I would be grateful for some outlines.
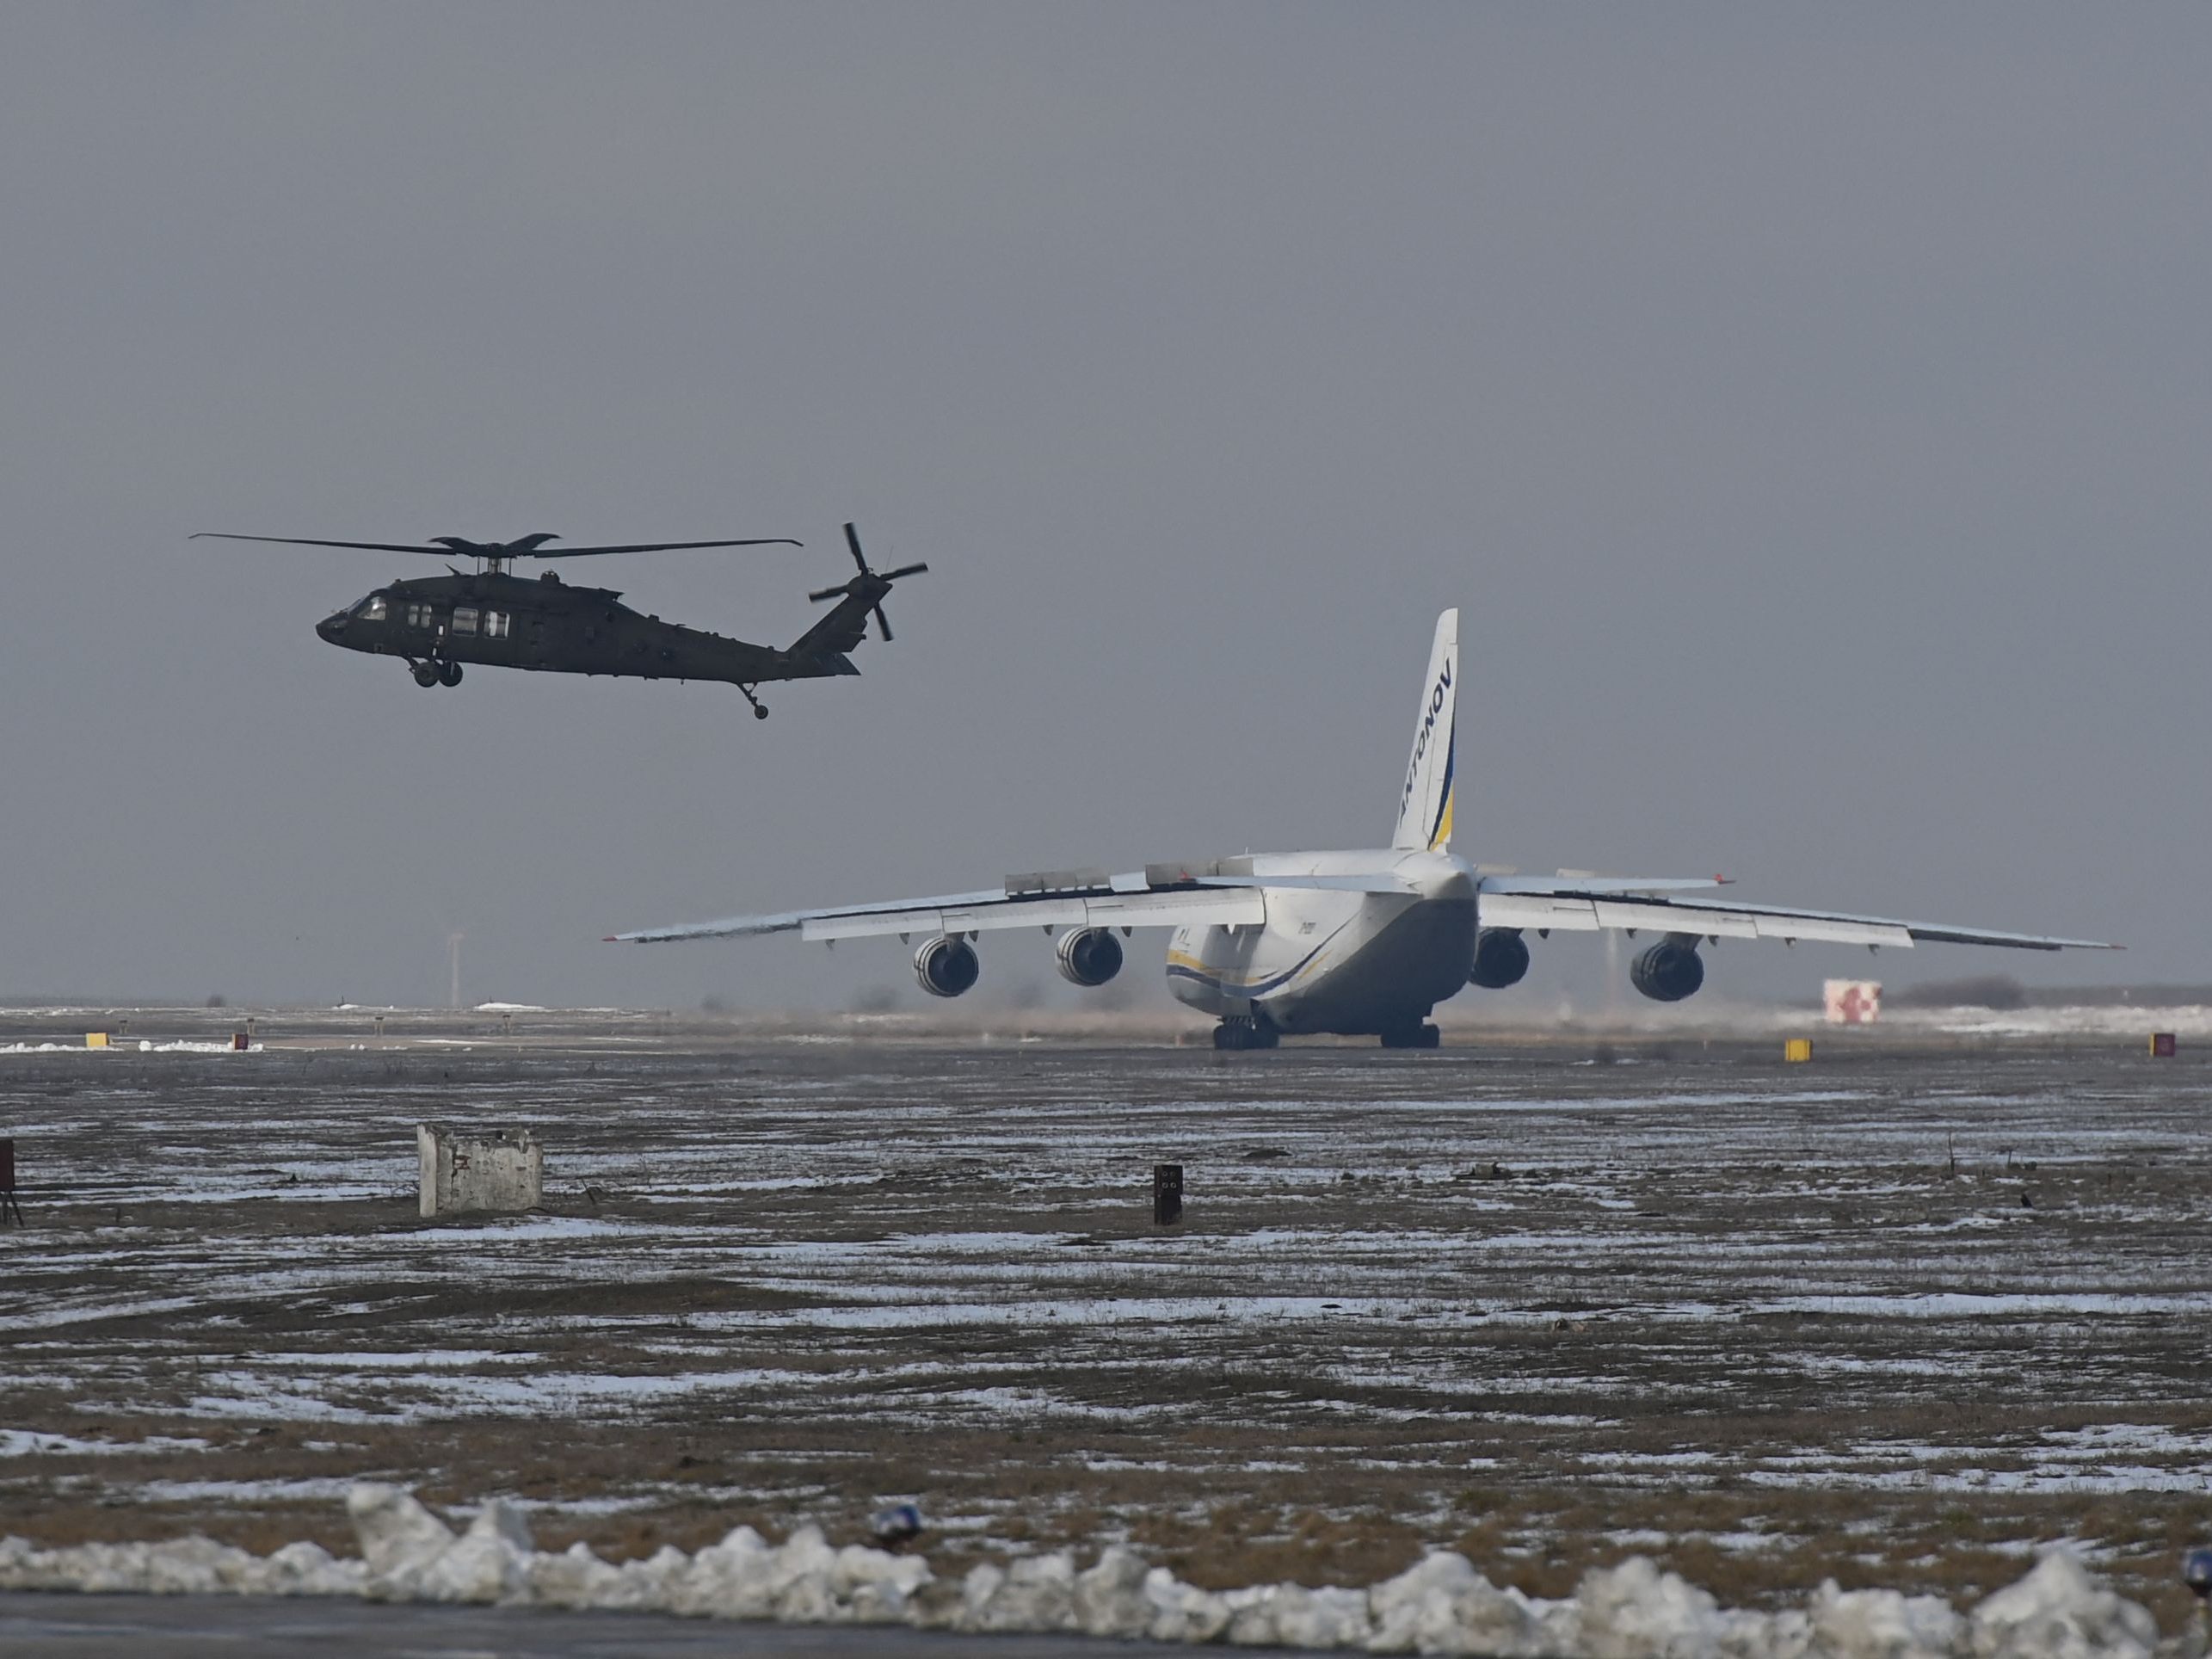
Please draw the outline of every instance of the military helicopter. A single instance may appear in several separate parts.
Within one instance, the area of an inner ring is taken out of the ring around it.
[[[893,635],[881,604],[896,582],[928,569],[920,562],[881,573],[869,567],[853,523],[843,527],[859,574],[844,583],[809,595],[814,603],[836,599],[836,607],[786,650],[756,644],[661,620],[621,605],[618,591],[567,584],[551,570],[529,580],[509,572],[513,562],[713,547],[802,544],[782,538],[558,548],[545,546],[558,537],[544,532],[505,543],[482,543],[449,536],[420,546],[200,533],[194,536],[471,558],[476,570],[393,582],[316,625],[319,638],[346,649],[403,658],[421,687],[459,685],[465,663],[554,672],[725,681],[736,685],[761,719],[768,714],[755,689],[765,682],[859,674],[847,656],[865,637],[871,614],[886,643]]]

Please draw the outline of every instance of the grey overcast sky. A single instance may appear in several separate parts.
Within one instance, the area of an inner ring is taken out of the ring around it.
[[[1878,965],[1889,979],[2001,971],[2064,982],[2212,979],[2205,883],[2212,403],[2212,11],[2201,5],[1531,6],[1289,4],[12,5],[0,21],[0,473],[7,583],[0,617],[1,991],[442,1002],[447,932],[464,930],[469,998],[656,1005],[835,1003],[871,984],[911,985],[895,945],[612,947],[617,927],[988,885],[1009,870],[1374,842],[1386,836],[1435,610],[1463,606],[1460,848],[1496,863],[1738,875],[1745,897],[2123,939],[2128,956],[2057,960],[1938,948]],[[809,546],[626,559],[604,574],[647,610],[784,644],[809,623],[805,589],[842,577],[847,516],[884,560],[927,559],[852,681],[776,689],[759,725],[733,690],[476,672],[455,692],[317,642],[314,621],[412,564],[396,557],[185,540],[196,529],[391,540],[555,531],[575,541],[790,534]],[[1722,951],[1721,985],[1803,996],[1863,956]],[[1040,941],[989,948],[987,987],[1047,977]],[[1540,952],[1539,990],[1601,959],[1587,938]]]

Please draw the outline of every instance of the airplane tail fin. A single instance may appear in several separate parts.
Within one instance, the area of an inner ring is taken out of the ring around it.
[[[1438,620],[1392,844],[1393,848],[1447,851],[1453,828],[1455,731],[1458,611],[1455,608],[1444,611]]]

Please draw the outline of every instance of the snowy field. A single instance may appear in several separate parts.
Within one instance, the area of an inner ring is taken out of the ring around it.
[[[742,1521],[777,1537],[810,1520],[845,1543],[882,1502],[919,1499],[943,1574],[1016,1552],[1126,1541],[1194,1585],[1376,1583],[1443,1546],[1531,1596],[1568,1595],[1587,1570],[1643,1553],[1739,1606],[1802,1597],[1827,1576],[1972,1600],[2018,1578],[2040,1545],[2062,1540],[2178,1628],[2174,1559],[2212,1516],[2204,1356],[2212,1331],[2212,1066],[2106,1037],[1941,1049],[1825,1042],[1814,1066],[1784,1067],[1768,1041],[1481,1049],[1408,1056],[1334,1046],[1229,1057],[1197,1050],[704,1038],[637,1017],[521,1014],[535,1036],[502,1037],[498,1012],[389,1042],[269,1029],[238,1055],[184,1021],[89,1054],[26,1016],[0,1021],[0,1134],[15,1137],[28,1226],[0,1232],[0,1304],[11,1339],[0,1396],[0,1528],[51,1545],[204,1532],[262,1551],[299,1537],[350,1548],[342,1499],[355,1479],[391,1480],[451,1506],[507,1495],[548,1549],[582,1539],[610,1560],[710,1544]],[[543,1214],[429,1224],[415,1215],[415,1124],[532,1126],[548,1146]],[[1186,1166],[1186,1221],[1151,1225],[1153,1163]]]

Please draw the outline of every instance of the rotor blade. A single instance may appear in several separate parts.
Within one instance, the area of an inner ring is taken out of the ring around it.
[[[811,602],[822,602],[845,595],[847,590],[843,585],[811,592],[808,596]]]
[[[774,545],[804,546],[795,540],[782,538],[759,539],[558,548],[538,548],[508,556],[548,558],[633,553],[658,551]]]
[[[917,563],[886,572],[878,573],[882,581],[893,582],[912,575],[927,572],[929,568],[926,563]]]
[[[879,604],[873,608],[873,615],[878,629],[881,638],[888,644],[893,637],[886,615]]]
[[[244,535],[230,533],[195,533],[190,539],[213,538],[450,557],[459,554],[508,558],[527,557],[542,558],[616,554],[698,548],[772,545],[803,546],[796,540],[783,538],[615,546],[550,549],[540,546],[508,552],[505,544],[471,544],[459,548],[442,545],[423,546]]]
[[[864,573],[868,570],[861,548],[854,524],[847,521],[843,527],[849,548],[859,569]]]
[[[293,538],[280,538],[222,533],[194,533],[189,539],[217,538],[274,543],[447,556],[450,556],[453,550],[441,546],[425,546],[385,544]]]

